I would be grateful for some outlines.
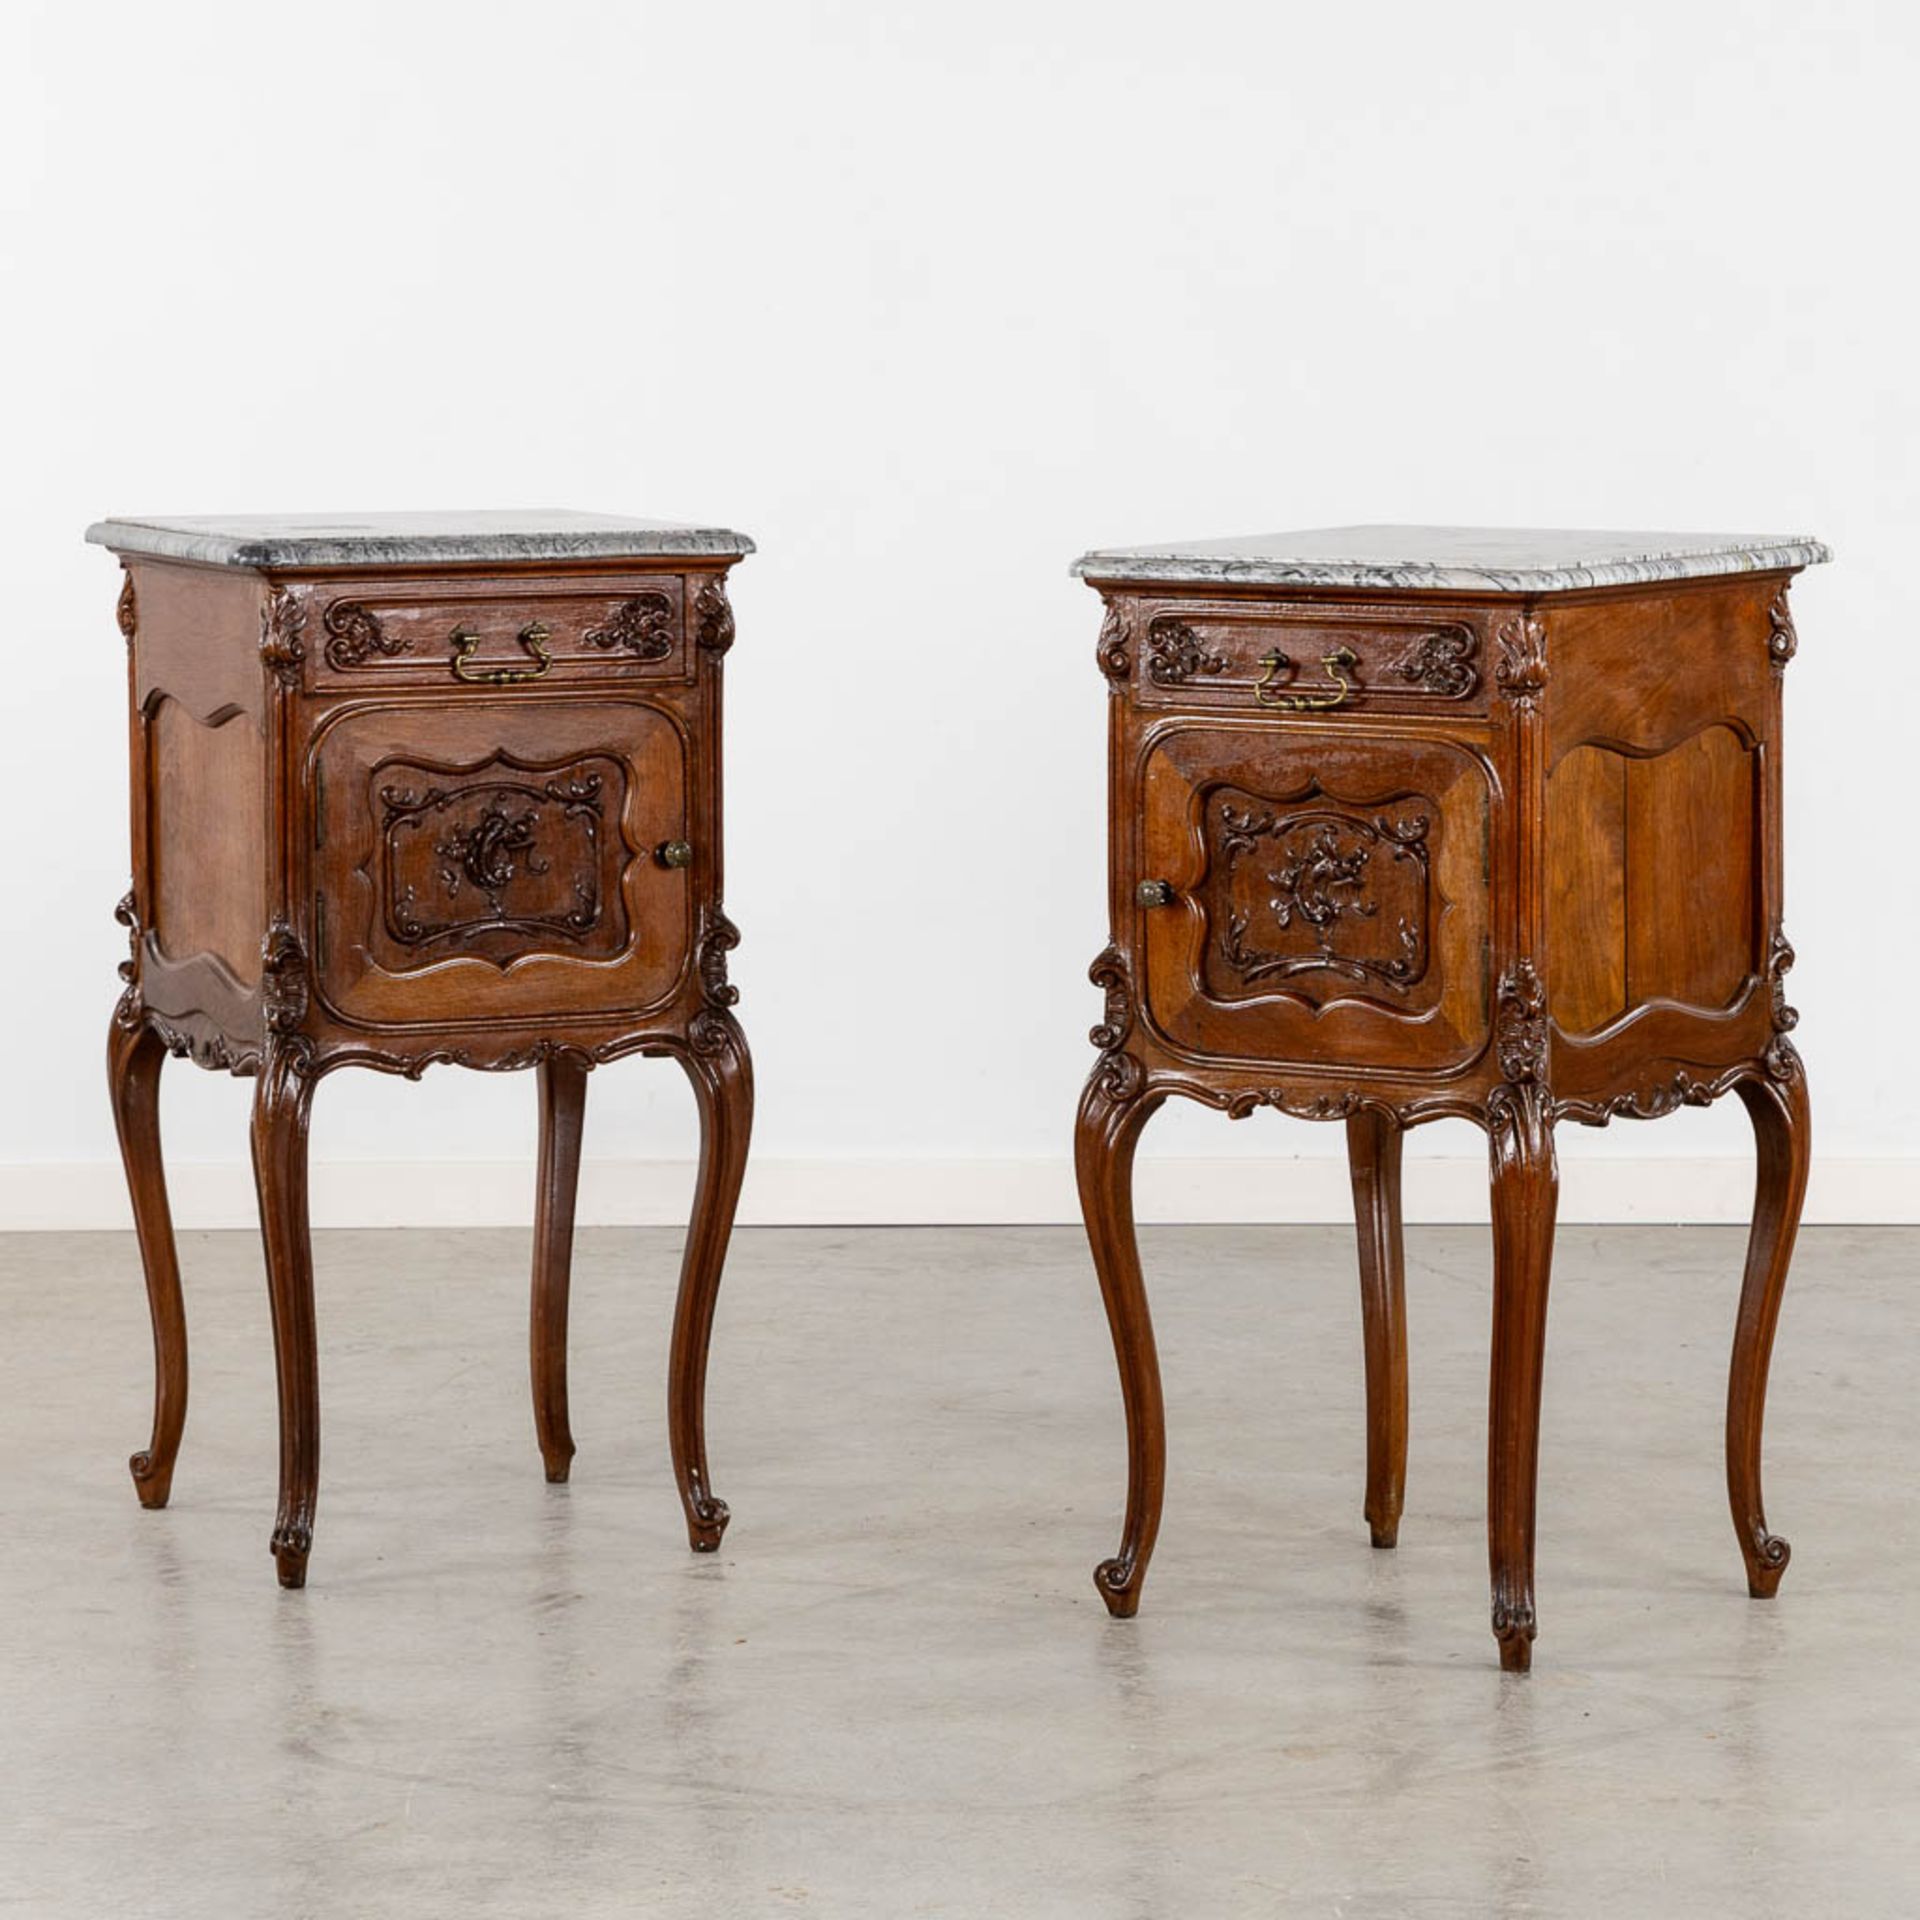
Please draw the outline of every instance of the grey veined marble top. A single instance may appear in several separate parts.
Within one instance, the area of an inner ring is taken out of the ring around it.
[[[1830,560],[1830,549],[1812,537],[1707,533],[1390,526],[1346,527],[1098,550],[1083,555],[1071,570],[1079,577],[1127,582],[1200,582],[1372,588],[1544,592],[1800,567]]]
[[[753,541],[731,530],[553,509],[534,510],[305,515],[129,516],[102,520],[87,529],[86,540],[123,552],[243,569],[319,566],[371,566],[629,558],[684,555],[738,556],[753,552]]]

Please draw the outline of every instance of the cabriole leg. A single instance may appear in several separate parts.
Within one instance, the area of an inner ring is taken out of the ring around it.
[[[1408,1434],[1408,1372],[1401,1195],[1402,1128],[1391,1115],[1366,1108],[1348,1117],[1347,1134],[1358,1242],[1367,1405],[1367,1474],[1364,1512],[1375,1548],[1393,1548],[1403,1506]]]
[[[165,1044],[135,1015],[125,1021],[117,1014],[109,1032],[107,1060],[111,1099],[145,1275],[153,1334],[156,1382],[151,1438],[147,1448],[133,1455],[128,1463],[141,1505],[154,1510],[166,1506],[184,1425],[188,1396],[188,1348],[184,1308],[161,1149],[158,1102],[160,1073],[166,1057]]]
[[[1133,1213],[1132,1174],[1137,1141],[1145,1124],[1162,1103],[1162,1096],[1143,1094],[1138,1084],[1139,1066],[1121,1054],[1097,1064],[1080,1102],[1075,1139],[1076,1167],[1083,1218],[1110,1325],[1123,1396],[1128,1448],[1128,1491],[1120,1551],[1096,1568],[1093,1581],[1112,1615],[1130,1619],[1136,1612],[1161,1518],[1165,1476],[1164,1404],[1151,1319],[1139,1258]]]
[[[538,1065],[539,1143],[530,1324],[530,1358],[535,1428],[549,1483],[567,1481],[574,1450],[568,1413],[567,1350],[571,1258],[588,1068],[563,1056],[544,1060]]]
[[[669,1362],[668,1419],[673,1468],[684,1506],[691,1548],[698,1553],[716,1551],[729,1520],[729,1507],[711,1491],[704,1427],[704,1395],[709,1347],[718,1290],[747,1159],[753,1104],[752,1064],[739,1026],[730,1014],[711,1009],[695,1017],[687,1049],[679,1056],[692,1084],[701,1123],[701,1157],[676,1306]]]
[[[1756,1197],[1743,1285],[1733,1344],[1726,1426],[1727,1479],[1733,1521],[1745,1561],[1750,1594],[1757,1598],[1773,1597],[1790,1558],[1789,1543],[1767,1530],[1761,1480],[1762,1433],[1770,1358],[1810,1166],[1810,1114],[1804,1069],[1791,1049],[1781,1050],[1786,1067],[1783,1077],[1741,1082],[1739,1091],[1753,1124],[1757,1150]]]
[[[316,1505],[319,1464],[318,1368],[308,1203],[307,1152],[312,1083],[295,1048],[276,1040],[268,1046],[256,1084],[252,1131],[252,1149],[266,1263],[278,1386],[280,1437],[279,1501],[271,1546],[282,1587],[304,1587]]]
[[[1557,1165],[1544,1089],[1531,1085],[1496,1088],[1489,1109],[1494,1269],[1494,1295],[1489,1428],[1488,1515],[1493,1627],[1505,1671],[1527,1672],[1536,1628],[1533,1584],[1538,1443],[1548,1290],[1557,1199]]]

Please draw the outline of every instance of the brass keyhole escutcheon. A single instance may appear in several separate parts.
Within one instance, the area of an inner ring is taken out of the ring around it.
[[[467,684],[510,685],[539,679],[549,671],[553,663],[547,644],[551,637],[550,628],[537,620],[522,628],[517,637],[520,645],[537,663],[533,668],[472,670],[468,664],[483,636],[477,631],[461,625],[449,636],[453,648],[452,671],[455,678]]]
[[[691,865],[694,851],[690,843],[684,840],[676,839],[661,844],[657,851],[657,856],[663,866],[674,869],[684,869]]]
[[[1135,889],[1135,897],[1139,906],[1148,909],[1170,905],[1174,898],[1174,890],[1168,881],[1157,879],[1142,880]]]
[[[1284,672],[1292,674],[1292,661],[1277,649],[1264,657],[1260,663],[1267,671],[1255,688],[1256,703],[1279,710],[1300,712],[1327,711],[1340,707],[1361,690],[1350,676],[1359,659],[1351,649],[1342,646],[1322,657],[1332,685],[1328,689],[1291,693],[1279,691],[1289,683],[1279,677]]]

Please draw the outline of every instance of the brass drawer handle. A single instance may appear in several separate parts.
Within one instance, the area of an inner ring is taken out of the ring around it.
[[[1277,679],[1283,669],[1291,673],[1292,663],[1284,653],[1276,650],[1265,656],[1260,663],[1268,670],[1255,687],[1256,702],[1264,706],[1289,711],[1327,711],[1340,707],[1361,690],[1349,676],[1358,663],[1358,656],[1343,645],[1322,658],[1333,685],[1329,690],[1286,694],[1277,690],[1288,683]]]
[[[1174,898],[1174,890],[1168,881],[1157,879],[1143,880],[1136,886],[1135,893],[1136,902],[1140,907],[1149,909],[1170,905]]]
[[[517,637],[521,646],[538,664],[530,669],[469,670],[468,661],[483,637],[478,631],[463,626],[457,627],[449,637],[453,650],[452,671],[455,678],[467,684],[509,685],[535,680],[546,674],[554,663],[545,643],[551,638],[550,629],[542,623],[534,622],[521,629]]]
[[[684,840],[676,839],[661,844],[657,851],[657,857],[663,866],[674,869],[684,869],[691,865],[694,851],[690,843]]]

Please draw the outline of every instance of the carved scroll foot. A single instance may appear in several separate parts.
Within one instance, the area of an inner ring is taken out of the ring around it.
[[[189,1399],[187,1329],[161,1149],[158,1102],[160,1074],[167,1048],[124,1000],[109,1031],[107,1060],[110,1093],[143,1265],[151,1318],[155,1361],[155,1397],[150,1444],[130,1457],[129,1467],[141,1506],[152,1510],[166,1507]]]
[[[1132,1172],[1138,1137],[1163,1098],[1144,1092],[1142,1069],[1131,1056],[1114,1050],[1097,1063],[1083,1093],[1076,1124],[1075,1153],[1081,1209],[1113,1339],[1125,1411],[1128,1460],[1128,1490],[1120,1551],[1095,1569],[1094,1582],[1112,1616],[1134,1617],[1160,1522],[1165,1480],[1164,1406],[1150,1313],[1140,1265],[1132,1207]]]
[[[307,1149],[312,1083],[302,1070],[305,1058],[297,1043],[276,1039],[267,1048],[255,1089],[252,1148],[268,1280],[279,1400],[280,1462],[278,1511],[270,1545],[282,1587],[303,1587],[317,1499],[319,1460],[319,1393],[313,1281],[308,1208]]]
[[[1369,1108],[1348,1117],[1347,1134],[1359,1253],[1367,1407],[1367,1475],[1364,1511],[1374,1548],[1393,1548],[1403,1507],[1408,1437],[1408,1372],[1401,1195],[1402,1128],[1392,1117]]]
[[[747,1158],[753,1107],[752,1067],[744,1037],[731,1013],[710,1006],[694,1018],[681,1060],[692,1084],[701,1123],[701,1158],[674,1319],[669,1364],[668,1423],[674,1473],[681,1494],[692,1551],[716,1551],[731,1515],[726,1504],[712,1494],[704,1427],[704,1391],[715,1306]]]
[[[296,1590],[304,1588],[312,1537],[310,1526],[302,1525],[276,1526],[271,1543],[279,1584],[283,1589]]]
[[[1773,1597],[1791,1557],[1789,1543],[1769,1531],[1765,1518],[1761,1478],[1762,1435],[1770,1357],[1810,1167],[1810,1113],[1804,1070],[1789,1042],[1780,1041],[1775,1052],[1781,1071],[1765,1080],[1743,1081],[1738,1089],[1754,1126],[1758,1160],[1755,1207],[1732,1353],[1726,1428],[1727,1479],[1732,1517],[1745,1562],[1750,1595],[1759,1599]]]
[[[1536,1624],[1533,1584],[1538,1443],[1548,1288],[1557,1202],[1557,1169],[1547,1095],[1543,1087],[1531,1083],[1497,1087],[1488,1102],[1495,1271],[1489,1426],[1488,1515],[1493,1624],[1504,1671],[1528,1671]]]
[[[548,1483],[566,1483],[575,1449],[569,1422],[567,1371],[568,1316],[572,1246],[588,1070],[575,1059],[560,1055],[542,1060],[537,1067],[539,1095],[539,1144],[530,1325],[530,1363],[535,1429]]]

